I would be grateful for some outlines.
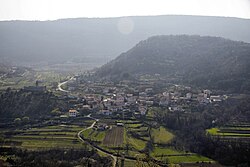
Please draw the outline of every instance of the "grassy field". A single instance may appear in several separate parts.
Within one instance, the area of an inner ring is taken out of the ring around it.
[[[207,130],[207,132],[211,135],[217,135],[227,137],[250,137],[250,128],[248,127],[234,126],[236,127],[228,127],[212,128]]]
[[[101,142],[103,141],[106,134],[106,131],[100,131],[92,129],[88,129],[82,132],[82,133],[84,137],[84,138],[92,140],[92,141]]]
[[[155,144],[156,143],[165,144],[171,141],[174,137],[174,136],[171,132],[167,131],[164,127],[161,126],[160,128],[156,129],[152,128],[154,129],[151,129],[151,135],[154,139]]]
[[[150,165],[146,162],[140,161],[133,161],[125,160],[124,163],[124,167],[135,167],[137,164],[137,166],[146,167],[150,167],[151,164],[152,167],[152,163],[151,161]],[[156,167],[156,164],[154,164],[155,166],[153,167]],[[121,164],[120,162],[119,164]]]
[[[135,149],[137,150],[141,150],[145,148],[146,144],[146,142],[142,140],[134,138],[130,136],[127,136],[127,140],[130,145]]]
[[[214,161],[206,157],[201,156],[196,154],[189,156],[174,156],[168,157],[169,164],[170,163],[176,164],[181,163],[189,163],[204,162],[214,162]]]
[[[159,160],[166,161],[167,161],[170,163],[176,164],[185,162],[186,163],[194,163],[204,161],[204,162],[208,162],[208,161],[212,162],[214,161],[206,157],[200,156],[197,154],[191,153],[187,153],[183,151],[179,151],[174,149],[168,148],[164,148],[155,146],[155,147],[152,153],[151,151],[151,156]]]
[[[137,123],[134,124],[127,124],[127,127],[130,128],[139,128],[144,125]]]
[[[155,157],[163,155],[171,155],[182,154],[186,152],[178,151],[173,149],[160,147],[155,146],[153,152],[151,152],[151,154],[154,158]]]

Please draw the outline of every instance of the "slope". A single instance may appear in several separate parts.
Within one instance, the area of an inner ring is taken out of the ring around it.
[[[118,57],[97,70],[96,75],[99,76],[109,78],[120,78],[125,72],[134,76],[141,74],[159,74],[167,78],[173,78],[178,82],[191,84],[195,84],[198,86],[203,86],[227,90],[239,91],[250,90],[250,44],[248,43],[232,41],[227,39],[216,37],[179,35],[175,36],[172,35],[168,36],[155,36],[140,42],[134,47],[125,53],[123,53]]]

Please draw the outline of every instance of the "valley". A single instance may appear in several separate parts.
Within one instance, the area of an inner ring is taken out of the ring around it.
[[[201,166],[244,165],[248,163],[249,148],[250,144],[249,125],[250,120],[249,113],[250,104],[249,87],[249,55],[250,47],[248,43],[232,41],[215,37],[189,36],[185,35],[171,36],[156,36],[140,42],[136,46],[99,68],[88,70],[66,68],[61,65],[62,71],[48,68],[35,68],[16,66],[10,66],[1,72],[0,95],[0,133],[1,159],[5,165],[9,166],[17,164],[21,158],[25,159],[25,154],[29,155],[42,153],[53,152],[58,159],[51,161],[58,165],[62,162],[69,165],[97,165],[99,161],[104,166],[193,166]],[[89,159],[83,156],[75,156],[73,163],[62,155],[72,152],[69,156],[81,152],[85,152]],[[20,153],[17,157],[14,152]],[[42,163],[38,158],[37,162]]]

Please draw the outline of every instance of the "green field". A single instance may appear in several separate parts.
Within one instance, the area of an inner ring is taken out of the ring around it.
[[[223,127],[217,128],[219,127],[208,129],[207,132],[208,133],[211,135],[217,136],[232,137],[250,137],[250,129],[249,127],[233,126],[231,127]]]
[[[164,148],[155,146],[155,147],[152,153],[151,151],[151,156],[159,160],[166,161],[167,161],[174,164],[186,162],[194,163],[203,161],[206,162],[208,161],[213,162],[213,160],[209,159],[209,158],[192,153],[187,153],[183,151],[179,151],[171,148]]]
[[[130,128],[139,128],[143,125],[141,124],[136,123],[134,124],[127,124],[127,127]]]
[[[134,138],[130,136],[127,136],[127,140],[130,145],[135,149],[137,150],[141,150],[145,148],[146,144],[146,142],[142,140]]]
[[[169,163],[177,164],[180,163],[189,163],[204,162],[214,162],[214,161],[206,157],[195,154],[194,155],[188,156],[172,156],[168,158]]]
[[[102,142],[106,134],[106,131],[99,131],[92,129],[88,129],[82,132],[82,133],[84,137],[84,138],[89,139],[93,141]]]
[[[171,141],[174,137],[174,135],[170,132],[166,130],[167,129],[161,126],[160,128],[156,129],[152,128],[154,129],[151,129],[151,135],[154,139],[155,144],[156,143],[165,144]]]
[[[127,129],[126,137],[126,141],[133,149],[138,151],[143,150],[146,146],[147,141],[143,141],[145,140],[149,140],[148,126],[145,125],[141,123],[135,122],[137,123],[132,124],[128,124],[126,125]],[[135,137],[131,134],[135,134],[138,136],[136,137]]]

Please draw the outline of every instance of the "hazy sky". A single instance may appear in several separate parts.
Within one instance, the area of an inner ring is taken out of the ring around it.
[[[53,20],[61,18],[90,17],[110,17],[125,16],[148,15],[163,15],[167,14],[194,15],[223,16],[246,18],[250,19],[250,0],[0,0],[0,20]]]

